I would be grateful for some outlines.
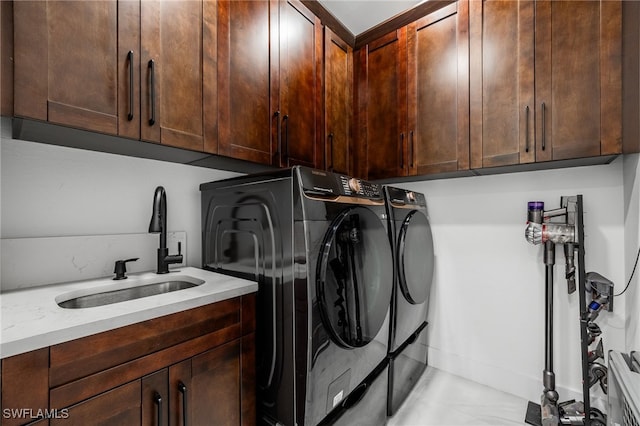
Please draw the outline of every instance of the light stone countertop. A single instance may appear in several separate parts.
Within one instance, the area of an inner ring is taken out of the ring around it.
[[[0,359],[151,319],[258,291],[258,283],[191,267],[186,267],[171,270],[169,274],[158,275],[154,272],[134,273],[128,275],[129,279],[116,281],[108,277],[91,280],[43,286],[7,292],[0,294],[1,333],[0,338]],[[179,279],[180,276],[188,276],[205,282],[197,286],[172,292],[101,306],[78,309],[65,309],[57,305],[56,298],[60,301],[94,292],[103,286],[124,288],[134,285],[138,282]]]

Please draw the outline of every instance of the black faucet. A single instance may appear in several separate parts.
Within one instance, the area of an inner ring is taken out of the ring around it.
[[[167,223],[166,200],[166,194],[163,186],[158,186],[155,190],[153,202],[153,210],[149,228],[149,233],[159,233],[159,247],[157,251],[157,274],[164,274],[169,272],[168,265],[176,263],[182,263],[183,257],[181,254],[181,244],[178,243],[178,255],[169,255],[166,241],[167,237]]]

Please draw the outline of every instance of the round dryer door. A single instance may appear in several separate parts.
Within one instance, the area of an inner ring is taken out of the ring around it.
[[[420,304],[426,301],[429,295],[432,282],[434,267],[434,254],[432,233],[427,217],[415,209],[403,220],[398,236],[398,266],[398,274],[401,290],[406,299],[413,304]]]
[[[353,207],[344,211],[334,220],[325,236],[317,264],[316,285],[321,317],[326,329],[338,345],[349,348],[361,347],[373,340],[380,330],[385,320],[390,302],[393,281],[391,250],[387,233],[380,219],[369,209],[362,207]]]

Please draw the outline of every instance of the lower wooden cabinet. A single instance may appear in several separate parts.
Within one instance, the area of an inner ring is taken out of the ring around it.
[[[141,400],[140,396],[141,388],[141,381],[137,380],[95,396],[87,400],[68,408],[51,411],[50,425],[79,426],[92,425],[96,426],[121,425],[133,425],[140,424],[140,418]]]
[[[2,425],[20,425],[43,418],[38,424],[63,425],[212,425],[253,425],[255,421],[255,295],[248,295],[158,318],[8,358],[2,360]]]

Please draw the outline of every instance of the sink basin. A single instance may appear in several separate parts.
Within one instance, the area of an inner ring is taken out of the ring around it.
[[[153,280],[129,280],[125,284],[120,283],[104,286],[97,289],[85,290],[84,295],[77,292],[68,293],[57,297],[56,302],[60,307],[68,309],[90,308],[112,304],[182,290],[195,287],[204,283],[204,281],[188,276],[175,276],[170,278],[166,277],[157,278]]]

